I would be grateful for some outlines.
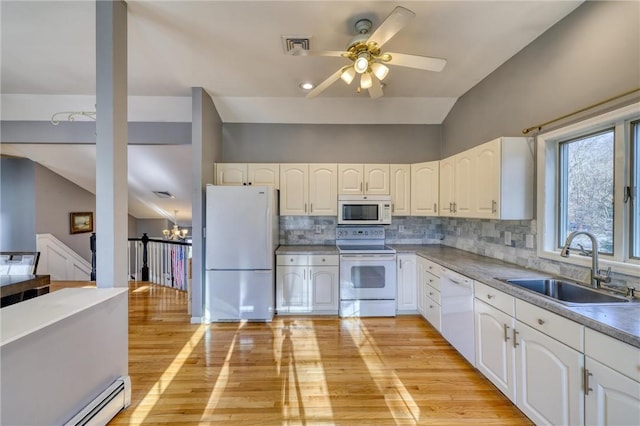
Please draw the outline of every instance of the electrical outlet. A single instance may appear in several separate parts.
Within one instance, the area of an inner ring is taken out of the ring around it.
[[[404,232],[405,228],[404,225],[399,225],[398,230],[400,233]]]
[[[525,244],[526,248],[534,248],[534,236],[529,234],[527,236],[526,234],[526,239]]]
[[[321,234],[322,231],[321,226],[322,225],[315,225],[315,234]]]
[[[511,232],[507,231],[505,231],[504,234],[504,244],[508,246],[511,246],[512,244],[512,236]]]

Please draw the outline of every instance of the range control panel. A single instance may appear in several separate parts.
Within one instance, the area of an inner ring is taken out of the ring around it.
[[[345,226],[336,228],[336,240],[385,240],[385,231],[384,227],[378,226]]]

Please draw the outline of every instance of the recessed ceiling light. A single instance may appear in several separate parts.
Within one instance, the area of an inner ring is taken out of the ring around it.
[[[299,87],[304,90],[310,90],[314,88],[314,84],[313,84],[309,82],[303,82],[299,84]]]

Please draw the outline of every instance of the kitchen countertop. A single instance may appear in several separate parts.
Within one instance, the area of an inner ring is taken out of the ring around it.
[[[525,301],[557,314],[634,346],[640,348],[640,300],[629,303],[609,305],[568,306],[513,285],[500,281],[494,278],[517,278],[537,276],[549,276],[553,274],[526,268],[498,260],[449,247],[436,245],[391,245],[399,253],[414,253],[420,256],[433,261],[449,269],[490,286]]]
[[[295,254],[304,255],[338,255],[339,253],[337,247],[334,245],[280,245],[276,251],[276,255],[291,255]]]

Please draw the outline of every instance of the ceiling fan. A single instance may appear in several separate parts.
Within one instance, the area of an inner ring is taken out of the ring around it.
[[[359,74],[360,80],[359,89],[368,89],[370,97],[374,99],[383,96],[381,81],[387,76],[389,69],[385,64],[393,65],[438,72],[442,70],[446,64],[446,59],[414,55],[386,52],[382,52],[381,47],[404,27],[415,17],[415,12],[398,5],[373,33],[369,35],[373,23],[368,19],[360,19],[354,24],[358,34],[349,42],[345,51],[312,51],[296,52],[299,54],[313,56],[339,56],[349,59],[353,63],[339,69],[307,94],[306,98],[312,98],[318,95],[339,79],[350,85]]]

